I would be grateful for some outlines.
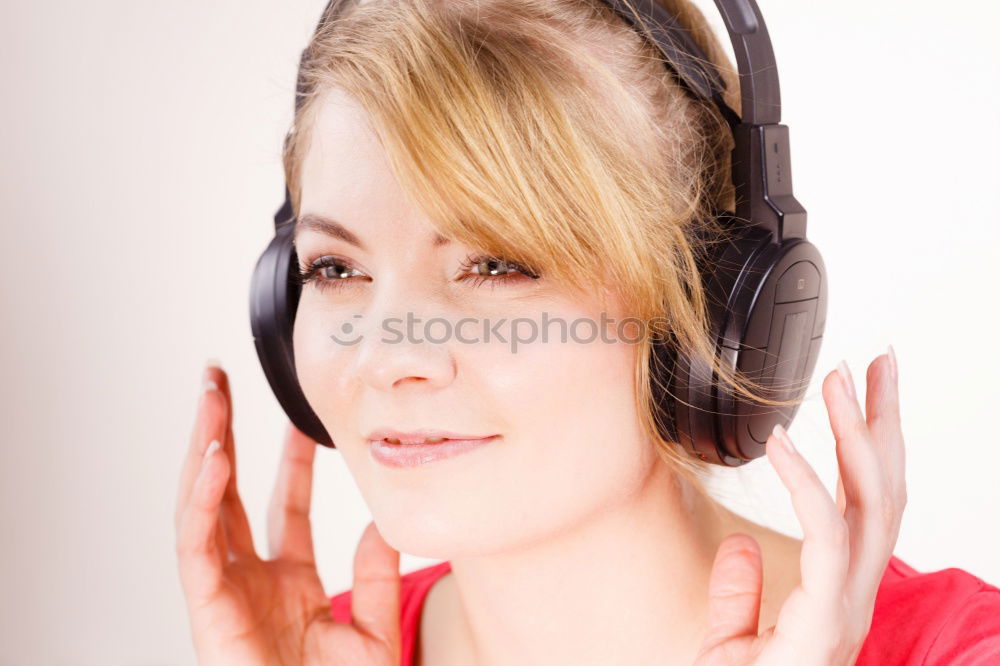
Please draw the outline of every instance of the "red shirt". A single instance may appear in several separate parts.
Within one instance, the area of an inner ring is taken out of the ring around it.
[[[961,569],[949,568],[933,572],[919,573],[894,555],[888,563],[876,596],[872,624],[855,666],[1000,666],[1000,589]],[[402,652],[401,666],[412,666],[422,604],[431,585],[450,571],[450,563],[445,561],[403,575],[401,593]],[[347,590],[331,598],[331,613],[334,620],[350,623],[350,604],[351,591]]]

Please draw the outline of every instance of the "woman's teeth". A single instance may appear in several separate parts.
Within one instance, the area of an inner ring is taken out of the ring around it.
[[[422,443],[429,444],[438,443],[443,441],[447,438],[441,437],[431,437],[425,439]],[[398,438],[387,438],[385,439],[388,443],[397,445],[402,444]]]

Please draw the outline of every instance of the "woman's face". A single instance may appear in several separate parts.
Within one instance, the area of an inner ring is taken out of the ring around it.
[[[398,550],[418,556],[447,559],[500,552],[568,530],[636,492],[659,458],[642,433],[636,412],[632,375],[636,345],[616,340],[614,323],[603,327],[609,343],[594,337],[602,322],[599,301],[547,278],[531,279],[508,265],[492,266],[485,260],[465,269],[463,262],[478,249],[456,243],[434,244],[436,233],[422,213],[407,204],[363,110],[341,91],[331,91],[320,103],[302,173],[302,206],[296,244],[301,266],[327,256],[334,264],[303,287],[294,333],[296,365],[304,395],[335,442],[386,540]],[[385,427],[403,431],[431,428],[499,438],[462,455],[407,468],[386,467],[371,456],[368,433]],[[361,247],[302,223],[309,215],[336,221],[357,238]],[[541,337],[543,318],[576,322],[575,337],[550,320],[547,339]],[[451,322],[451,336],[443,321],[424,326],[433,317]],[[527,319],[536,322],[533,338]]]

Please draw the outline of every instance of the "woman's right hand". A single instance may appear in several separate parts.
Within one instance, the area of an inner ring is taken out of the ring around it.
[[[268,514],[269,559],[263,560],[255,552],[251,531],[236,487],[231,398],[226,372],[214,365],[208,365],[189,449],[182,467],[175,514],[176,548],[181,583],[186,600],[196,653],[201,666],[295,666],[315,664],[351,666],[398,666],[401,658],[399,553],[383,540],[373,522],[366,527],[355,553],[352,592],[352,623],[335,622],[316,568],[309,516],[314,455],[317,444],[289,423],[281,463]],[[205,455],[213,439],[222,445]]]

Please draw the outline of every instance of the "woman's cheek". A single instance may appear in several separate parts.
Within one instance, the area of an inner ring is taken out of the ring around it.
[[[333,401],[334,396],[345,395],[345,387],[336,386],[336,382],[346,380],[344,372],[338,372],[338,367],[346,362],[352,346],[338,343],[332,336],[336,335],[339,339],[350,340],[357,336],[338,335],[341,329],[337,316],[316,305],[313,298],[307,293],[303,293],[296,318],[293,334],[293,346],[297,378],[307,401],[335,440],[338,434],[332,430],[330,425],[343,422],[336,412],[337,405]]]
[[[321,355],[317,319],[313,314],[313,310],[310,306],[308,296],[303,294],[296,317],[293,333],[293,347],[297,377],[301,387],[307,399],[316,412],[316,405],[309,399],[317,394],[314,382],[320,373],[318,367],[321,363]]]

